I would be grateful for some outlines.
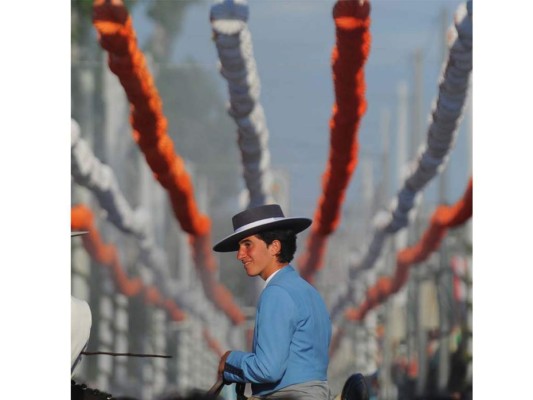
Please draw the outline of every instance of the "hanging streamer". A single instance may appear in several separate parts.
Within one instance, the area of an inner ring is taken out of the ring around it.
[[[335,331],[332,337],[329,350],[329,354],[330,360],[337,351],[340,346],[341,341],[345,333],[345,329],[342,327],[338,327]]]
[[[138,48],[132,21],[122,2],[98,0],[93,3],[93,24],[97,31],[100,44],[109,54],[108,63],[112,72],[116,74],[124,88],[131,107],[130,121],[134,129],[133,135],[158,181],[166,188],[170,195],[173,209],[183,229],[192,235],[204,235],[209,232],[210,222],[207,216],[200,214],[194,201],[193,186],[182,159],[174,153],[174,146],[171,139],[167,134],[167,121],[162,112],[162,103],[142,53]]]
[[[436,210],[431,219],[431,223],[417,245],[410,247],[398,252],[396,271],[394,277],[380,277],[374,285],[367,290],[366,297],[358,308],[347,308],[344,313],[344,321],[361,321],[371,309],[381,304],[389,297],[398,291],[405,283],[408,276],[409,268],[412,264],[422,262],[432,253],[437,250],[448,229],[463,225],[472,215],[473,201],[472,197],[473,193],[472,179],[470,179],[468,186],[461,200],[452,206],[441,205]],[[345,333],[341,326],[332,339],[332,346],[330,346],[330,359],[338,349],[338,344]]]
[[[307,242],[307,249],[299,261],[299,269],[302,276],[309,281],[313,281],[314,275],[322,266],[326,250],[327,238],[337,227],[340,221],[340,213],[348,184],[357,164],[358,146],[358,133],[360,122],[367,108],[365,93],[366,86],[363,68],[370,52],[371,37],[370,32],[370,5],[368,1],[360,2],[356,0],[338,0],[333,7],[333,14],[336,30],[336,44],[332,52],[332,66],[335,95],[335,101],[330,122],[330,149],[328,163],[322,178],[322,192],[313,220],[312,230]]]
[[[360,272],[372,268],[380,254],[387,236],[408,225],[408,215],[415,202],[415,198],[427,183],[443,168],[454,142],[459,124],[462,118],[467,95],[472,68],[472,4],[470,0],[467,4],[462,4],[456,9],[454,24],[448,31],[449,54],[444,64],[439,81],[439,90],[437,99],[434,105],[425,145],[422,149],[411,173],[405,181],[401,190],[391,204],[390,211],[377,214],[374,221],[375,233],[364,257],[357,263],[349,268],[349,282],[342,288],[343,294],[339,296],[331,311],[332,319],[336,318],[353,298],[353,282]]]
[[[462,225],[471,218],[473,207],[473,188],[472,179],[470,179],[468,186],[463,196],[457,203],[452,206],[441,205],[434,212],[431,219],[430,225],[424,233],[418,243],[410,247],[404,249],[398,252],[396,260],[396,269],[393,277],[380,277],[372,287],[367,290],[366,297],[362,304],[356,309],[347,309],[345,315],[346,319],[351,320],[362,320],[371,309],[381,304],[390,296],[396,293],[404,286],[407,281],[410,267],[424,261],[434,252],[439,248],[442,241],[449,229]]]
[[[133,235],[139,242],[142,260],[150,269],[156,273],[157,285],[169,296],[168,288],[170,271],[163,251],[155,246],[154,241],[148,231],[146,223],[142,220],[140,212],[134,212],[120,189],[115,176],[111,168],[100,161],[94,154],[85,140],[81,137],[78,123],[72,119],[71,124],[71,173],[76,183],[90,190],[95,196],[99,204],[106,212],[106,218],[115,226],[123,232]]]
[[[202,332],[203,336],[204,339],[208,346],[214,353],[218,355],[218,357],[222,357],[224,353],[220,344],[210,333],[205,327]]]
[[[140,262],[147,267],[147,273],[153,274],[155,279],[154,285],[162,291],[162,296],[174,298],[181,307],[203,320],[208,320],[204,314],[205,310],[199,302],[191,300],[190,292],[191,288],[186,287],[170,277],[170,268],[164,251],[155,245],[155,239],[148,231],[146,222],[139,216],[143,215],[138,210],[134,213],[121,191],[111,168],[100,161],[93,153],[85,140],[81,139],[79,124],[72,118],[71,123],[71,173],[76,183],[89,189],[96,197],[100,205],[106,212],[106,218],[115,226],[122,231],[132,235],[137,239],[140,251]]]
[[[132,21],[123,3],[119,0],[108,1],[96,0],[93,4],[93,24],[98,33],[98,39],[103,49],[107,50],[109,68],[119,79],[125,91],[131,107],[130,122],[133,128],[133,135],[156,178],[169,194],[173,210],[183,230],[191,235],[190,240],[196,267],[200,270],[206,296],[218,307],[230,313],[229,316],[236,325],[245,321],[244,315],[230,296],[219,296],[225,290],[220,283],[213,283],[213,279],[205,280],[210,275],[204,272],[215,273],[217,266],[211,251],[210,226],[210,219],[199,212],[194,197],[192,182],[186,170],[184,161],[175,154],[173,142],[167,134],[167,121],[163,114],[162,103],[142,53],[138,48]],[[226,299],[230,304],[216,304],[216,297]]]
[[[145,286],[140,278],[128,278],[119,260],[117,249],[112,245],[103,242],[93,220],[93,216],[91,210],[82,205],[78,205],[71,208],[71,230],[88,231],[88,234],[82,236],[83,245],[92,258],[97,262],[111,269],[112,275],[116,286],[122,294],[128,297],[143,295],[146,302],[152,305],[164,308],[169,314],[170,318],[176,321],[183,321],[185,318],[185,314],[172,299],[164,299],[156,287],[152,286]]]
[[[145,227],[138,215],[132,209],[125,198],[120,189],[115,176],[111,168],[103,163],[94,155],[89,146],[81,137],[79,124],[73,119],[71,119],[71,174],[77,183],[89,189],[96,197],[99,203],[106,211],[107,215],[107,219],[123,232],[133,234],[141,238],[147,235]]]
[[[269,132],[266,124],[264,111],[259,101],[260,89],[260,83],[253,52],[251,34],[247,26],[249,10],[245,0],[218,0],[211,6],[210,17],[213,33],[213,37],[219,57],[219,70],[222,76],[227,80],[230,100],[228,112],[235,121],[238,127],[238,142],[241,153],[244,179],[249,193],[249,207],[253,207],[272,203],[271,186],[272,178],[270,168],[270,154],[268,148],[268,142]]]
[[[171,320],[178,322],[184,321],[187,316],[173,299],[167,298],[153,285],[144,285],[139,278],[129,279],[123,269],[118,258],[118,253],[115,247],[111,245],[103,243],[99,233],[94,224],[92,212],[86,207],[82,205],[78,205],[71,208],[71,230],[89,231],[81,237],[85,248],[94,260],[106,267],[111,268],[115,283],[121,293],[129,297],[142,295],[146,304],[158,307],[164,309]],[[204,328],[204,339],[209,347],[219,358],[221,355],[220,344],[211,336],[207,328]]]

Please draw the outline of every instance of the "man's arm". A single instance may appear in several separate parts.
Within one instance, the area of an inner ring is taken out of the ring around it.
[[[223,366],[223,378],[229,382],[240,382],[263,383],[279,381],[286,369],[292,337],[296,328],[297,309],[292,299],[285,289],[275,285],[271,285],[266,288],[262,294],[256,317],[256,332],[257,336],[254,353],[233,351],[227,353]]]

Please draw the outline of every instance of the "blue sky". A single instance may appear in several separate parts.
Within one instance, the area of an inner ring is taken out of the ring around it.
[[[320,180],[326,164],[329,147],[329,120],[334,99],[330,59],[335,37],[333,20],[331,14],[334,1],[328,0],[250,0],[248,26],[251,32],[261,85],[260,101],[264,108],[270,136],[271,167],[286,170],[291,176],[291,207],[296,213],[309,215],[314,212],[321,191]],[[446,13],[447,27],[452,23],[452,16],[460,1],[402,1],[383,0],[371,2],[371,23],[372,45],[365,71],[366,76],[368,109],[362,121],[359,134],[360,148],[360,159],[367,163],[374,174],[376,186],[382,173],[378,158],[383,150],[379,119],[385,109],[391,114],[391,148],[396,148],[395,138],[398,84],[403,81],[411,88],[413,84],[415,50],[421,49],[423,61],[423,106],[424,134],[427,127],[431,103],[437,94],[437,81],[442,63],[442,14]],[[209,9],[211,2],[204,2],[188,7],[181,37],[174,50],[174,58],[178,63],[193,60],[213,73],[219,83],[221,97],[227,99],[226,83],[216,70],[217,57],[216,48],[210,38]],[[470,123],[467,117],[462,124],[448,166],[448,201],[454,202],[461,197],[471,172],[469,131],[465,127]],[[357,202],[361,192],[361,173],[359,167],[352,177],[347,194],[346,204]],[[438,184],[435,178],[424,190],[425,202],[436,205]],[[396,180],[391,183],[389,191],[391,198],[402,185]],[[149,30],[149,25],[137,31],[142,42],[142,29]],[[395,155],[391,154],[391,167],[395,166]],[[397,171],[390,171],[392,177],[397,175]]]

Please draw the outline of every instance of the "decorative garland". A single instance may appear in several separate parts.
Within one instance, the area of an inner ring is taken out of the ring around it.
[[[213,33],[213,41],[215,42],[220,62],[219,69],[222,76],[227,80],[230,99],[228,112],[235,121],[238,127],[238,142],[241,153],[244,179],[249,193],[249,208],[273,202],[271,190],[272,175],[270,169],[270,154],[268,148],[268,142],[269,132],[267,127],[263,108],[259,102],[260,88],[260,83],[253,52],[251,34],[247,26],[247,21],[249,12],[246,0],[218,0],[211,6],[210,17]]]
[[[433,214],[431,219],[431,223],[422,236],[417,244],[403,249],[397,253],[396,262],[396,269],[393,277],[380,277],[374,285],[367,290],[366,297],[362,304],[357,309],[351,308],[346,310],[345,314],[346,320],[362,320],[371,309],[381,304],[390,296],[396,293],[404,286],[407,281],[410,267],[424,261],[434,252],[439,248],[443,238],[447,233],[448,229],[454,228],[463,224],[471,218],[473,210],[473,184],[471,178],[469,183],[461,199],[452,206],[440,205]]]
[[[405,181],[403,187],[391,204],[390,211],[378,213],[375,219],[375,232],[366,254],[362,260],[349,268],[349,282],[342,288],[343,294],[339,296],[331,311],[332,319],[336,318],[348,302],[353,300],[353,283],[361,272],[372,268],[380,254],[387,236],[406,226],[409,222],[408,215],[414,204],[415,198],[430,180],[443,168],[454,142],[459,124],[462,118],[472,69],[472,2],[468,2],[457,7],[454,24],[448,31],[449,53],[448,58],[444,63],[439,85],[439,91],[428,130],[426,146],[422,150],[410,176]]]
[[[120,262],[117,249],[112,245],[104,243],[94,223],[93,215],[90,209],[83,205],[77,205],[72,207],[71,212],[71,230],[89,231],[81,237],[83,242],[84,247],[94,260],[105,267],[110,268],[116,286],[121,293],[128,297],[132,297],[142,295],[146,303],[165,309],[168,313],[171,319],[177,321],[183,321],[186,315],[172,299],[164,298],[156,287],[144,285],[140,278],[129,278],[125,272]]]
[[[170,196],[174,212],[180,223],[183,230],[194,235],[206,235],[210,229],[209,217],[199,213],[194,197],[193,186],[182,159],[174,153],[174,145],[167,133],[167,121],[163,113],[161,100],[143,54],[137,46],[137,41],[131,18],[121,1],[96,0],[93,4],[93,24],[97,31],[99,43],[109,53],[108,62],[109,68],[120,80],[131,106],[130,120],[134,138],[144,154],[147,162],[158,180],[167,190]]]
[[[102,208],[106,210],[108,220],[119,229],[123,232],[132,234],[142,239],[147,236],[146,227],[134,212],[127,201],[120,189],[115,176],[111,168],[100,161],[94,154],[85,140],[81,137],[79,124],[73,119],[71,119],[71,173],[76,183],[87,188],[94,194]]]
[[[155,272],[157,287],[161,288],[167,297],[173,297],[170,293],[169,275],[170,270],[163,251],[155,245],[153,237],[149,234],[146,224],[139,218],[140,214],[133,211],[119,187],[115,175],[110,167],[102,163],[93,153],[87,143],[80,135],[80,128],[76,121],[71,119],[71,173],[76,183],[87,188],[94,194],[100,205],[106,212],[106,218],[115,226],[123,232],[133,235],[138,240],[140,251],[140,257],[143,262],[151,271]]]
[[[398,252],[396,271],[394,277],[381,277],[366,293],[366,298],[358,308],[347,308],[344,313],[344,321],[362,321],[369,311],[382,303],[389,297],[398,291],[406,282],[409,266],[424,261],[430,254],[437,250],[448,229],[462,225],[472,216],[473,204],[473,190],[472,179],[470,179],[468,186],[461,199],[452,206],[441,205],[436,210],[431,219],[431,224],[416,245],[409,247]],[[340,342],[345,333],[345,329],[341,325],[336,331],[332,338],[330,349],[330,359],[334,355],[338,348]]]
[[[336,30],[336,44],[332,52],[332,68],[336,102],[333,106],[332,116],[330,120],[330,148],[328,164],[322,178],[322,193],[313,219],[314,223],[307,244],[307,249],[299,261],[300,274],[308,281],[312,281],[316,271],[322,268],[324,255],[326,250],[327,238],[337,227],[340,221],[340,213],[346,189],[357,164],[358,146],[358,134],[360,122],[367,108],[365,93],[366,86],[363,67],[369,55],[371,38],[370,31],[370,5],[368,1],[360,2],[356,0],[338,0],[333,7],[333,14]]]
[[[202,330],[202,334],[204,339],[207,344],[208,348],[210,348],[218,357],[222,357],[224,353],[220,344],[210,333],[208,329],[205,328]]]
[[[217,266],[211,251],[210,224],[209,218],[199,212],[194,198],[193,186],[182,159],[174,153],[173,142],[167,134],[167,121],[163,114],[162,103],[142,53],[138,48],[136,37],[131,18],[121,0],[96,0],[93,4],[93,24],[97,31],[99,43],[109,53],[108,62],[110,70],[118,77],[125,91],[131,106],[130,122],[133,128],[133,136],[145,156],[147,162],[156,178],[169,194],[173,210],[183,230],[190,234],[190,242],[196,267],[200,270],[200,274],[206,295],[215,305],[225,311],[235,324],[244,323],[245,317],[227,290],[210,275],[216,271]],[[227,303],[217,303],[221,299]]]
[[[94,260],[103,266],[111,269],[114,281],[116,286],[122,294],[128,297],[132,297],[142,295],[146,304],[161,308],[165,310],[171,320],[179,322],[184,321],[187,317],[187,315],[172,298],[166,298],[154,285],[144,285],[140,278],[128,278],[120,262],[116,248],[112,245],[104,243],[94,223],[92,212],[85,205],[77,205],[71,208],[71,230],[89,231],[86,235],[81,236],[82,242],[85,249]],[[210,334],[207,328],[203,328],[203,336],[208,346],[217,356],[221,357],[220,344]]]

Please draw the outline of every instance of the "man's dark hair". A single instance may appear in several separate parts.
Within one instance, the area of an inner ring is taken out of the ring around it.
[[[271,244],[274,240],[279,240],[281,244],[281,251],[276,255],[278,262],[283,263],[289,263],[293,259],[296,249],[296,235],[294,231],[290,229],[280,229],[276,230],[263,231],[256,234],[257,237],[265,242],[267,246]]]

